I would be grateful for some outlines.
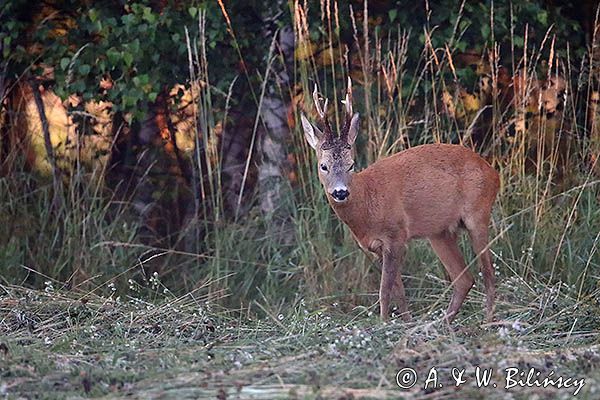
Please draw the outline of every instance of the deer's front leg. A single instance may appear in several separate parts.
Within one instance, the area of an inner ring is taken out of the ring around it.
[[[403,248],[388,250],[384,250],[382,256],[382,272],[379,295],[380,305],[380,316],[383,321],[389,320],[389,306],[392,296],[397,304],[400,313],[405,320],[410,318],[406,301],[404,288],[400,272],[404,252]]]
[[[409,322],[411,319],[411,315],[408,309],[408,304],[406,300],[405,291],[402,279],[402,259],[398,265],[398,269],[396,275],[393,288],[393,299],[395,303],[398,308],[398,312],[400,316],[405,322]]]

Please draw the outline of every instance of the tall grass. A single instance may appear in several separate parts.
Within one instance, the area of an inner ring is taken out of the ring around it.
[[[161,262],[161,279],[171,290],[184,292],[199,287],[214,293],[224,293],[228,306],[259,304],[274,311],[299,298],[311,297],[328,304],[335,302],[348,307],[375,305],[379,271],[377,263],[359,250],[345,227],[333,216],[317,180],[314,156],[305,143],[298,122],[291,132],[289,148],[298,160],[298,181],[292,198],[294,243],[285,245],[269,235],[264,216],[254,209],[238,219],[225,216],[222,193],[220,149],[216,145],[216,125],[227,125],[227,116],[216,112],[213,103],[203,36],[188,39],[191,80],[198,99],[198,127],[206,152],[194,154],[196,211],[207,218],[191,222],[189,229],[203,229],[205,242],[189,252],[145,246],[136,237],[136,226],[123,207],[118,207],[97,182],[73,174],[60,218],[48,213],[51,188],[24,171],[0,178],[0,281],[38,286],[50,279],[78,288],[105,288],[112,281],[126,291],[129,279],[148,283],[152,263]],[[547,120],[511,139],[506,134],[507,113],[518,119],[522,109],[502,107],[496,99],[492,104],[491,144],[481,149],[502,174],[502,186],[491,224],[492,247],[499,283],[523,279],[531,290],[553,288],[560,280],[577,292],[578,300],[598,294],[600,213],[598,205],[598,179],[584,166],[590,151],[582,118],[586,97],[579,92],[591,86],[591,76],[583,85],[567,88],[561,126],[570,126],[574,134],[569,145],[564,177],[556,179],[560,151],[560,140],[547,141]],[[294,81],[310,94],[314,85],[336,105],[332,120],[340,126],[340,101],[347,75],[354,77],[355,109],[360,111],[363,123],[357,147],[359,163],[363,168],[380,158],[414,145],[429,142],[459,142],[470,146],[468,127],[472,121],[462,121],[444,112],[442,92],[458,85],[453,59],[457,52],[458,30],[444,49],[433,48],[430,39],[437,32],[427,25],[420,59],[407,61],[407,47],[420,45],[416,36],[404,31],[396,37],[383,39],[369,29],[367,6],[362,10],[362,19],[327,2],[319,20],[307,20],[307,11],[297,4],[292,9],[298,48],[311,47],[309,31],[319,28],[325,33],[318,45],[326,50],[295,62]],[[403,268],[411,306],[431,312],[445,307],[439,296],[448,291],[442,279],[442,267],[425,242],[412,243]],[[513,53],[514,71],[527,70],[524,91],[531,93],[545,47],[559,45],[549,39],[542,43],[526,43],[524,53]],[[356,48],[350,61],[337,34],[342,17],[352,21]],[[581,81],[572,60],[561,60],[560,66],[551,55],[548,72]],[[493,92],[497,93],[499,59],[490,56],[487,61]],[[533,169],[526,168],[531,143],[539,161]],[[298,107],[310,112],[314,108],[307,94]],[[262,93],[256,90],[256,108],[260,106]],[[474,260],[469,246],[463,246],[469,260]],[[509,296],[511,288],[507,286],[500,296]],[[255,137],[260,112],[256,112]],[[464,108],[459,97],[454,99],[457,105]],[[58,239],[59,225],[64,233]]]
[[[597,270],[600,260],[597,250],[600,215],[597,203],[598,177],[593,176],[590,168],[583,167],[591,152],[585,130],[586,97],[580,91],[592,86],[591,78],[581,87],[568,86],[563,100],[564,112],[554,128],[549,119],[539,116],[537,125],[520,131],[514,138],[507,136],[505,125],[507,120],[518,120],[525,111],[537,85],[537,73],[543,60],[549,66],[546,78],[573,77],[573,70],[584,71],[555,56],[555,39],[549,30],[541,43],[526,43],[522,54],[516,53],[513,46],[514,72],[526,71],[521,97],[515,98],[516,107],[501,106],[498,92],[499,56],[495,47],[491,51],[494,56],[483,61],[490,73],[493,97],[492,105],[491,144],[478,150],[485,154],[502,175],[502,189],[494,213],[492,231],[493,249],[500,280],[516,276],[544,286],[560,281],[592,292],[596,289],[594,281],[589,279],[590,268]],[[461,121],[445,111],[441,101],[443,91],[457,84],[453,59],[459,51],[457,29],[445,48],[433,48],[430,38],[437,33],[430,27],[426,27],[422,58],[412,64],[418,67],[410,71],[406,65],[406,48],[419,42],[406,32],[393,41],[369,36],[367,8],[363,10],[363,21],[356,20],[350,10],[359,65],[353,67],[343,53],[328,67],[317,69],[314,57],[299,65],[299,79],[304,85],[304,93],[310,93],[310,82],[317,82],[335,105],[343,87],[343,76],[359,75],[360,84],[355,89],[363,122],[357,149],[364,166],[372,161],[407,147],[426,142],[451,142],[472,145],[468,140],[470,121]],[[308,282],[318,281],[325,271],[326,279],[340,282],[346,287],[337,289],[343,295],[354,290],[375,293],[374,280],[363,279],[377,274],[377,270],[367,259],[343,256],[351,253],[357,246],[342,232],[341,248],[332,251],[342,257],[335,262],[340,268],[332,276],[327,268],[310,272]],[[405,273],[418,280],[426,278],[428,272],[438,273],[441,269],[428,267],[439,263],[425,245],[413,246],[406,263]],[[338,16],[333,8],[323,11],[321,29],[326,32],[322,47],[331,49],[336,40],[336,21],[349,16]],[[305,10],[300,9],[295,12],[299,46],[309,47],[309,32],[317,23],[307,20]],[[320,254],[314,250],[310,256],[319,265],[323,257],[332,262],[331,250]],[[324,214],[318,193],[312,208],[319,215]],[[422,281],[411,297],[418,297],[424,285]],[[305,96],[305,109],[313,109],[309,97]],[[308,174],[304,184],[309,185],[316,177]],[[533,167],[529,166],[532,151],[537,161]],[[474,257],[467,245],[463,246],[470,260]],[[405,76],[411,77],[408,90],[402,87],[406,82]],[[560,138],[569,134],[568,146]],[[560,169],[567,170],[564,176],[557,176]],[[337,234],[327,240],[335,244]],[[321,288],[310,287],[317,293],[322,293]],[[457,106],[467,107],[456,98]],[[301,141],[301,134],[295,134],[296,140]],[[576,80],[580,82],[585,76],[579,75]]]

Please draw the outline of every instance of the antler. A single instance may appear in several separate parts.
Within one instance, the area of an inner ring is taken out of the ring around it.
[[[353,116],[352,97],[352,84],[351,79],[352,78],[348,77],[347,84],[347,89],[345,98],[342,102],[345,106],[345,119],[343,127],[340,136],[346,138],[347,138],[351,122]]]
[[[332,135],[332,131],[328,119],[327,115],[328,99],[325,99],[323,107],[321,109],[321,102],[318,94],[317,85],[315,84],[313,95],[313,99],[317,113],[318,113],[320,120],[323,126],[323,130],[326,135]]]

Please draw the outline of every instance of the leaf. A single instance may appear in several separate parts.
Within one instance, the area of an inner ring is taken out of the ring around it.
[[[106,53],[107,59],[112,68],[113,67],[116,66],[121,58],[121,54],[114,48],[109,48]]]
[[[388,14],[390,22],[394,22],[394,21],[397,17],[398,13],[397,9],[392,9],[388,11]]]
[[[318,47],[315,43],[306,41],[304,41],[304,42],[297,46],[295,50],[295,58],[300,61],[301,60],[305,60],[313,56],[315,53]]]
[[[88,14],[91,22],[95,22],[98,18],[98,14],[96,10],[92,8],[92,9],[89,10]]]
[[[91,69],[90,65],[84,64],[83,64],[79,66],[78,70],[80,74],[84,75],[88,75]]]
[[[463,101],[463,105],[466,111],[470,113],[472,113],[480,109],[481,105],[479,99],[474,95],[469,93],[465,93],[461,95]]]
[[[148,74],[142,74],[138,76],[140,81],[141,85],[146,85],[148,84],[150,79]]]
[[[156,99],[158,95],[158,93],[154,92],[148,94],[148,100],[149,98],[150,102],[154,102]]]
[[[156,16],[152,11],[150,7],[144,7],[143,14],[143,18],[148,22],[152,24],[156,22]]]
[[[136,102],[136,99],[133,97],[127,94],[124,94],[122,97],[122,101],[123,107],[124,109],[128,109],[130,106],[134,106]]]
[[[70,87],[72,91],[72,92],[81,93],[85,91],[85,84],[82,80],[78,80],[73,83],[72,83]]]
[[[537,20],[542,24],[545,26],[547,25],[548,21],[548,15],[547,11],[543,10],[542,10],[537,13]]]
[[[123,59],[127,67],[131,67],[133,63],[133,56],[131,53],[125,52],[121,54],[123,54]]]
[[[195,18],[197,14],[198,10],[197,7],[189,7],[188,10],[188,12],[192,18]]]
[[[490,31],[490,27],[488,24],[485,24],[481,25],[481,33],[484,40],[486,40],[490,37],[491,29]]]
[[[60,66],[62,70],[66,70],[70,63],[70,58],[67,57],[63,57],[60,62]]]
[[[138,108],[132,113],[134,114],[133,117],[135,120],[142,121],[146,116],[145,112],[143,108]]]
[[[523,37],[516,35],[515,35],[513,39],[514,46],[515,46],[519,48],[523,48],[524,45],[524,41]]]
[[[128,48],[130,51],[130,52],[135,54],[140,52],[140,42],[137,38],[129,44]]]

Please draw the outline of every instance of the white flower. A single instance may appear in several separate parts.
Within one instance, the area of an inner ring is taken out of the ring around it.
[[[512,327],[514,330],[520,332],[524,330],[523,326],[522,326],[518,320],[517,320],[513,322]]]
[[[504,327],[499,328],[498,333],[501,338],[505,338],[509,336],[509,332],[507,328],[503,326]]]

